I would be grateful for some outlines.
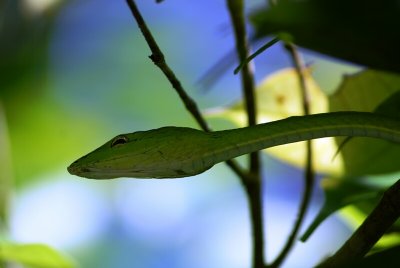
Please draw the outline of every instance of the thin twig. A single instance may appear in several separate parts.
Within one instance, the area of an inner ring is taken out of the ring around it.
[[[178,79],[174,73],[170,68],[166,62],[163,54],[157,43],[154,38],[151,32],[147,26],[143,18],[134,1],[135,0],[126,0],[131,12],[137,23],[152,53],[149,57],[154,63],[164,74],[167,78],[181,99],[184,104],[186,108],[192,115],[196,121],[203,130],[208,132],[212,131],[209,127],[199,110],[194,100],[188,95]],[[229,160],[225,162],[242,180],[246,180],[247,176],[236,162],[232,160]]]
[[[187,110],[194,116],[196,120],[203,130],[210,131],[210,130],[206,122],[202,116],[195,102],[190,97],[186,92],[172,70],[170,69],[165,60],[164,54],[163,54],[153,36],[147,26],[141,14],[133,0],[127,0],[127,3],[133,15],[136,20],[138,25],[152,53],[149,57],[153,62],[165,75],[170,82],[173,87],[176,91],[184,104]]]
[[[247,193],[250,208],[253,237],[253,267],[264,267],[264,243],[262,197],[262,191],[260,171],[260,162],[259,153],[258,152],[250,154],[250,168],[249,172],[251,180],[242,181]],[[235,34],[236,48],[240,63],[243,62],[249,57],[249,48],[246,33],[244,11],[244,0],[227,0],[227,4]],[[243,65],[241,75],[242,87],[245,103],[248,119],[248,126],[256,125],[256,111],[255,88],[254,78],[252,69],[250,65],[247,63]]]
[[[236,67],[234,71],[234,75],[235,74],[239,73],[243,66],[248,64],[249,63],[255,58],[261,54],[266,50],[271,47],[275,44],[281,40],[279,38],[275,38],[269,41],[258,49],[257,50],[257,51],[252,54],[248,57],[247,57],[245,61],[241,62],[240,62],[239,66]]]
[[[382,198],[378,204],[361,225],[345,243],[334,255],[322,263],[317,267],[341,267],[345,264],[351,262],[355,262],[363,258],[384,234],[395,222],[400,216],[400,180],[399,180],[387,190],[385,192]]]
[[[306,213],[309,207],[311,196],[315,181],[315,173],[312,164],[312,141],[306,141],[306,160],[304,174],[305,189],[304,190],[297,217],[292,230],[282,250],[276,259],[272,263],[269,267],[279,267],[286,258],[293,246],[296,239],[301,226],[305,218]],[[310,114],[310,104],[309,91],[307,88],[305,69],[300,56],[296,48],[293,44],[287,43],[285,46],[291,57],[294,65],[297,72],[301,91],[302,102],[303,112],[306,115]]]
[[[198,84],[205,90],[207,90],[213,86],[223,74],[229,70],[232,66],[236,64],[237,59],[236,58],[236,54],[237,54],[236,50],[230,50],[213,64],[204,74],[202,74],[198,80]],[[239,73],[244,65],[249,63],[256,57],[272,46],[281,40],[278,38],[274,38],[263,45],[252,54],[244,61],[239,63],[238,67],[234,68],[234,74]],[[250,39],[250,43],[252,44],[256,41]]]

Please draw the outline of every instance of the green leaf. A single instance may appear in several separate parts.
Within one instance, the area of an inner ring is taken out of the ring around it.
[[[276,5],[258,11],[251,16],[251,20],[255,28],[257,37],[269,36],[284,32],[290,34],[297,45],[328,55],[373,68],[396,72],[400,72],[400,54],[397,50],[400,46],[400,23],[400,7],[397,0],[377,1],[373,0],[359,1],[350,1],[342,0],[330,1],[310,0],[306,1],[280,0]]]
[[[322,207],[317,215],[300,239],[304,242],[308,239],[320,224],[328,217],[340,209],[350,204],[367,200],[375,200],[379,194],[383,190],[381,187],[375,186],[367,185],[359,180],[355,180],[335,179],[329,178],[321,181],[321,186],[324,191],[325,196],[325,200]]]
[[[32,267],[43,268],[70,268],[75,267],[71,259],[58,252],[54,249],[46,245],[40,244],[18,244],[4,243],[4,242],[0,244],[0,260],[7,262],[14,262],[18,263]]]
[[[336,92],[329,97],[329,101],[330,111],[364,111],[371,112],[376,110],[381,113],[386,113],[391,112],[393,116],[398,116],[397,112],[400,106],[398,94],[400,87],[400,76],[392,74],[370,70],[367,70],[356,74],[344,77],[343,81]],[[388,142],[376,139],[356,137],[351,139],[341,151],[345,167],[345,174],[349,177],[362,176],[368,174],[380,174],[398,171],[400,167],[400,147]],[[338,144],[341,144],[345,138],[336,138]]]

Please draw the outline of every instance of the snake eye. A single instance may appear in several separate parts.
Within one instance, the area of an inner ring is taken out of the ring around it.
[[[126,144],[124,143],[128,142],[128,138],[125,136],[121,136],[123,135],[119,136],[118,136],[115,138],[114,139],[111,144],[111,148],[119,145]]]

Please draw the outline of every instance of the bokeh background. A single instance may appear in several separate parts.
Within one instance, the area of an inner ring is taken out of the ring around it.
[[[106,181],[89,180],[69,175],[66,168],[71,162],[118,134],[170,125],[197,127],[166,79],[147,57],[150,53],[124,1],[88,0],[84,1],[40,0],[5,0],[0,3],[0,145],[0,168],[3,190],[2,197],[10,196],[7,239],[20,243],[45,243],[72,257],[80,267],[90,268],[125,267],[249,267],[251,260],[251,233],[246,197],[238,179],[223,163],[198,176],[176,180],[147,180],[121,179]],[[220,58],[233,49],[233,38],[225,1],[201,1],[167,0],[160,4],[150,1],[141,1],[137,3],[171,66],[191,96],[195,99],[202,110],[225,106],[240,99],[241,93],[238,77],[232,74],[233,67],[210,88],[204,88],[198,79]],[[266,232],[266,255],[269,260],[278,253],[294,221],[302,189],[302,171],[263,154],[264,174],[264,209]],[[339,218],[330,217],[305,244],[298,243],[283,267],[309,267],[338,248],[352,231]],[[336,87],[342,74],[357,70],[356,66],[348,66],[302,50],[307,63],[313,64],[315,78],[324,90],[330,91]],[[256,60],[256,77],[258,82],[270,73],[292,65],[281,45],[276,45]],[[316,187],[305,226],[317,212],[323,197],[321,191]],[[248,1],[248,13],[266,1]],[[215,120],[210,123],[215,130],[230,126]]]

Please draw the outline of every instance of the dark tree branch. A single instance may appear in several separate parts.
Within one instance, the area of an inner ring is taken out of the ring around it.
[[[250,154],[250,163],[249,180],[243,181],[242,182],[245,188],[249,200],[253,237],[253,267],[264,267],[264,243],[262,197],[262,188],[260,172],[260,163],[259,152]],[[245,27],[244,6],[244,0],[227,0],[227,4],[235,35],[236,48],[238,56],[240,62],[245,62],[249,54],[249,50]],[[248,126],[256,125],[256,110],[255,87],[253,72],[250,64],[247,63],[243,65],[241,75],[242,87],[248,119]]]
[[[154,38],[151,32],[147,26],[143,18],[134,1],[135,0],[126,0],[132,14],[136,21],[138,26],[142,33],[152,53],[149,57],[154,63],[164,74],[167,78],[177,93],[184,104],[186,108],[192,115],[196,121],[203,130],[208,132],[212,131],[201,114],[195,102],[186,92],[178,79],[174,73],[170,68],[166,62],[163,54],[157,43]],[[229,167],[243,180],[247,179],[247,175],[242,171],[240,167],[236,162],[232,160],[225,161]]]
[[[358,261],[365,256],[376,243],[395,222],[400,216],[400,180],[399,180],[387,190],[378,204],[361,225],[345,243],[336,253],[317,267],[342,267],[344,264]]]
[[[152,53],[149,57],[158,68],[162,71],[178,94],[184,104],[186,108],[194,117],[203,130],[210,131],[210,130],[206,122],[202,116],[195,102],[190,97],[186,92],[172,70],[170,69],[165,60],[164,54],[163,54],[153,36],[147,26],[142,16],[133,0],[127,0],[127,3],[147,43]]]

